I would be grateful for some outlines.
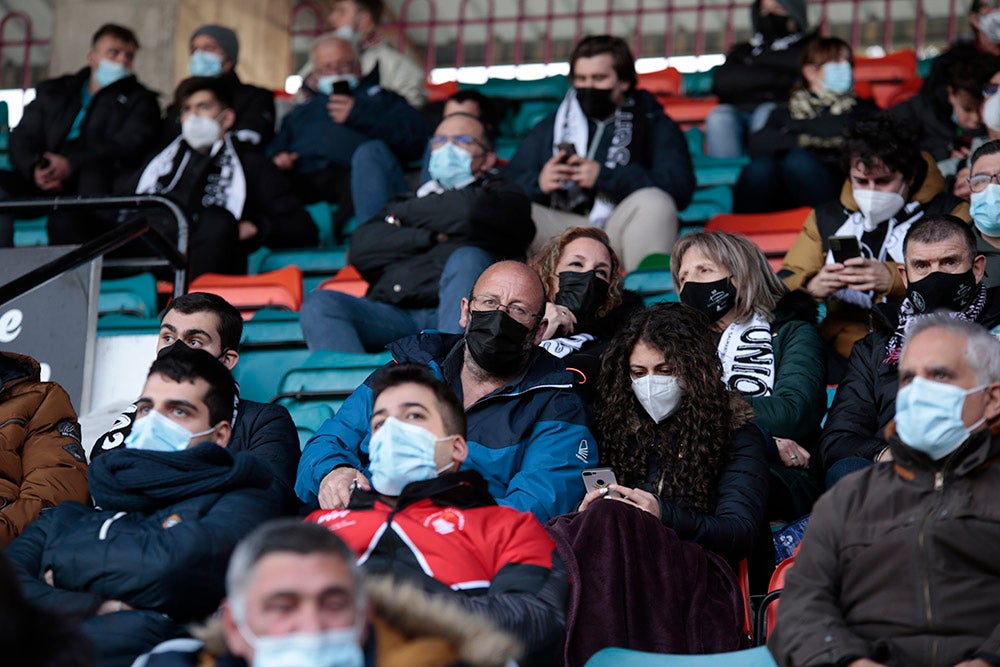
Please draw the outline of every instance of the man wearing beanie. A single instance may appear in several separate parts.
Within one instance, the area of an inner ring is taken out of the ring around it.
[[[195,29],[190,40],[190,58],[187,71],[193,76],[220,77],[230,90],[236,116],[232,132],[239,141],[250,145],[264,148],[274,136],[275,110],[272,92],[266,89],[243,83],[235,72],[239,54],[239,40],[236,32],[226,26],[207,24]],[[162,145],[169,144],[180,132],[179,110],[172,104],[167,110]]]

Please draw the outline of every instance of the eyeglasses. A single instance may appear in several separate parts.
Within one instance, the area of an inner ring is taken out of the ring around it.
[[[451,143],[458,147],[466,150],[473,153],[476,145],[484,150],[489,150],[474,137],[470,135],[456,135],[452,136],[440,135],[435,135],[430,138],[429,143],[432,150],[442,147],[447,143]]]
[[[519,304],[504,304],[494,297],[488,296],[472,296],[470,300],[472,305],[472,310],[480,312],[485,312],[503,309],[513,318],[523,324],[528,324],[534,319],[539,319],[543,314],[533,313],[523,306]]]
[[[995,181],[1000,185],[1000,173],[995,173],[993,174],[977,174],[968,178],[967,180],[971,191],[978,193],[984,191],[990,183]]]

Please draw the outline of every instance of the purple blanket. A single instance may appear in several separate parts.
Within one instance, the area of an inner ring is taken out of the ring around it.
[[[567,667],[579,667],[598,650],[612,646],[659,653],[698,654],[730,651],[742,648],[743,599],[735,576],[725,560],[692,542],[683,541],[651,514],[615,500],[600,500],[585,511],[558,516],[546,524],[572,581],[567,621],[567,635],[561,664]]]

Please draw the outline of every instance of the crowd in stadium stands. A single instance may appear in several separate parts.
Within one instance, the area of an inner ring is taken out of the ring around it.
[[[382,39],[382,0],[333,0],[329,33],[316,38],[294,105],[277,126],[273,95],[238,78],[239,37],[224,25],[202,25],[190,37],[189,71],[164,113],[131,69],[140,44],[131,29],[108,23],[95,32],[83,70],[42,83],[10,138],[11,170],[0,172],[0,200],[62,195],[158,194],[172,199],[188,215],[190,274],[246,274],[250,254],[260,248],[316,248],[321,235],[305,204],[334,204],[333,235],[368,286],[364,296],[317,288],[302,303],[300,323],[310,350],[392,353],[301,446],[287,408],[246,399],[232,373],[240,359],[242,313],[220,296],[197,291],[172,299],[161,316],[155,359],[137,398],[95,442],[84,442],[70,397],[28,357],[0,351],[0,661],[25,667],[292,667],[581,665],[606,646],[660,653],[722,653],[757,642],[746,622],[783,554],[793,559],[768,649],[776,664],[807,667],[1000,666],[1000,153],[1000,2],[972,0],[971,34],[938,57],[918,93],[883,111],[855,92],[851,46],[810,28],[806,0],[754,0],[751,40],[736,45],[713,75],[719,103],[704,123],[707,156],[746,159],[733,188],[735,212],[769,213],[803,206],[803,225],[779,267],[746,236],[717,230],[679,234],[679,218],[697,187],[688,140],[654,96],[638,87],[633,55],[624,39],[604,34],[582,38],[570,56],[569,90],[505,162],[498,154],[499,104],[473,90],[428,106],[422,67]],[[47,220],[51,244],[84,243],[136,214],[53,211]],[[659,303],[625,287],[624,277],[657,253],[669,255],[677,303]],[[14,219],[0,215],[0,247],[13,246]],[[172,219],[151,218],[168,239],[179,235]],[[133,257],[145,250],[131,243],[116,253]]]

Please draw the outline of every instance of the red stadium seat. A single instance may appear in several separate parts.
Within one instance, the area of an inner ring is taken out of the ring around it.
[[[684,97],[678,96],[659,99],[666,114],[673,120],[680,125],[683,131],[695,126],[702,127],[708,115],[719,103],[717,97]]]
[[[784,587],[787,573],[794,563],[795,554],[778,564],[770,580],[767,594],[761,601],[758,611],[757,635],[755,639],[757,645],[765,644],[767,638],[773,631],[777,619],[778,605],[781,592]],[[764,623],[760,622],[762,615]]]
[[[274,271],[252,275],[203,274],[191,281],[189,292],[209,292],[222,297],[239,309],[244,319],[248,319],[258,310],[264,307],[276,307],[298,312],[301,306],[303,298],[303,273],[298,267],[293,265]]]
[[[801,231],[804,223],[812,209],[808,206],[779,212],[756,214],[720,214],[713,217],[705,226],[705,231],[723,231],[745,235],[756,244],[768,258],[770,264],[776,271],[780,269],[781,261]]]
[[[669,67],[662,70],[637,75],[637,87],[646,90],[658,98],[665,96],[677,96],[681,95],[683,77],[680,71],[673,67]]]
[[[428,103],[443,102],[459,91],[459,85],[457,81],[450,81],[439,84],[435,84],[425,81],[424,86],[428,93]]]
[[[923,83],[918,71],[916,53],[909,48],[876,58],[855,58],[854,65],[855,92],[860,98],[872,99],[881,109],[906,100],[917,92]]]
[[[348,265],[342,269],[332,278],[325,281],[318,286],[319,289],[338,291],[358,297],[363,297],[367,292],[369,285],[362,277],[358,271],[352,266]]]

